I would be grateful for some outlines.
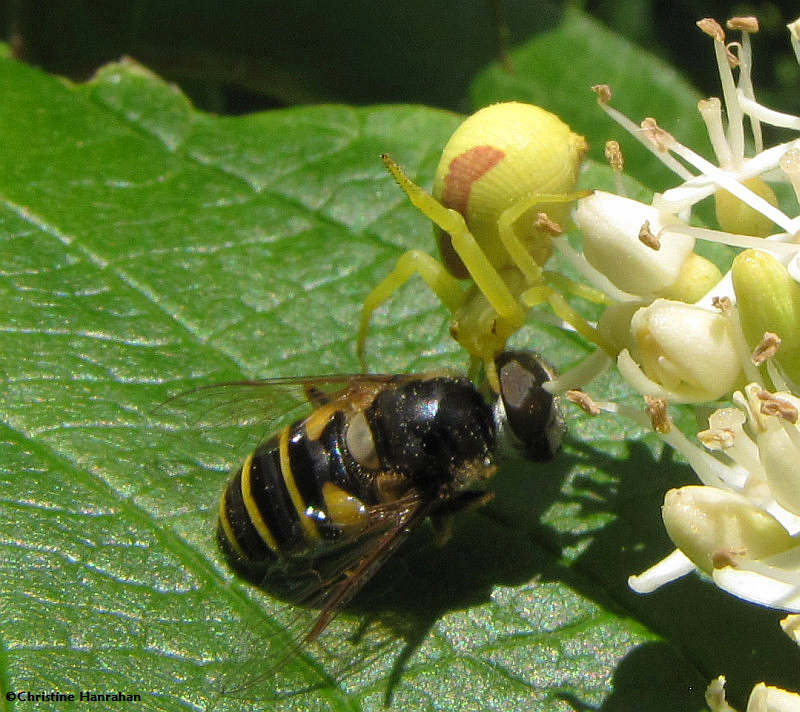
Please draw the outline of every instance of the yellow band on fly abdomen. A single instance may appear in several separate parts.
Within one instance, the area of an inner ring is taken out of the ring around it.
[[[306,505],[296,485],[291,466],[288,447],[290,426],[286,426],[281,432],[279,439],[279,451],[281,471],[287,491],[298,515],[306,540],[310,542],[319,540],[320,536],[315,525],[306,514]]]
[[[220,501],[219,523],[222,528],[226,540],[235,553],[244,560],[248,558],[239,544],[229,521],[226,509],[227,491],[229,487],[225,486]]]
[[[278,552],[279,550],[276,540],[265,521],[252,495],[250,475],[254,453],[250,453],[243,463],[241,474],[241,491],[244,504],[250,518],[251,522],[261,538],[273,551]]]

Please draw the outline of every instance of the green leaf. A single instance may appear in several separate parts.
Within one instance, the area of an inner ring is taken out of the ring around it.
[[[613,138],[620,143],[625,157],[626,171],[654,190],[663,190],[674,176],[634,139],[605,115],[597,105],[591,87],[598,84],[608,84],[612,92],[611,104],[638,124],[645,117],[654,117],[661,126],[698,152],[707,153],[710,147],[697,107],[700,94],[671,66],[578,10],[570,8],[560,26],[518,47],[511,54],[512,71],[494,63],[477,76],[471,88],[472,105],[477,108],[496,101],[519,100],[543,106],[558,114],[576,131],[586,137],[590,144],[590,158],[605,163],[603,154],[605,142]],[[703,60],[713,64],[713,47],[709,39],[707,56]]]
[[[788,684],[798,667],[772,613],[756,611],[694,578],[645,599],[629,593],[625,580],[670,550],[657,514],[664,490],[693,478],[654,438],[627,423],[570,412],[570,437],[562,454],[549,466],[506,468],[496,477],[495,502],[459,518],[451,543],[437,550],[425,529],[386,568],[310,649],[281,662],[277,650],[310,617],[232,577],[214,543],[215,505],[230,471],[247,451],[246,430],[184,426],[163,404],[170,395],[197,385],[246,378],[357,370],[353,337],[362,299],[405,248],[433,249],[430,229],[384,173],[378,155],[387,150],[421,182],[429,184],[442,145],[460,117],[419,107],[317,106],[228,119],[197,113],[179,92],[130,62],[108,66],[86,85],[74,86],[3,57],[0,62],[0,181],[1,417],[0,500],[0,680],[4,691],[140,694],[137,710],[204,710],[561,709],[596,707],[661,710],[699,708],[707,679],[725,671],[735,701],[759,680]],[[446,316],[433,297],[415,283],[400,292],[375,319],[367,349],[372,370],[397,371],[463,364],[464,356],[448,336]],[[516,336],[564,368],[586,353],[585,343],[555,329],[533,323]],[[631,396],[612,375],[597,383],[598,392],[623,401]],[[35,708],[63,710],[67,703],[45,702]]]

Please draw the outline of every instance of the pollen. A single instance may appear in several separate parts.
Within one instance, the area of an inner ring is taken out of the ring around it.
[[[650,418],[653,429],[660,434],[664,434],[669,433],[672,428],[672,424],[667,412],[666,401],[662,398],[656,398],[649,396],[644,396],[646,404],[646,409],[647,413]]]
[[[781,343],[781,339],[777,334],[770,332],[765,332],[761,341],[754,350],[751,356],[752,362],[756,365],[760,365],[769,359],[775,356]]]
[[[646,245],[648,247],[654,250],[659,250],[661,246],[660,238],[651,231],[650,223],[647,219],[642,225],[639,231],[638,236],[639,241]]]

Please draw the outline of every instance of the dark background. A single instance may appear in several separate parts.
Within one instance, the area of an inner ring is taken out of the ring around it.
[[[76,80],[87,79],[98,66],[127,54],[180,86],[202,109],[229,114],[304,103],[335,102],[366,104],[381,102],[415,102],[468,112],[467,86],[477,70],[502,55],[502,47],[516,44],[557,24],[567,4],[542,0],[461,0],[457,1],[397,0],[380,4],[370,0],[171,0],[124,0],[6,0],[0,3],[0,21],[14,53],[29,63]],[[759,99],[771,106],[796,113],[800,71],[790,48],[785,24],[795,19],[797,3],[670,2],[601,0],[574,4],[618,32],[679,68],[705,95],[719,94],[718,81],[708,50],[708,39],[693,25],[702,14],[723,21],[732,15],[755,14],[763,29],[755,39],[755,85]]]

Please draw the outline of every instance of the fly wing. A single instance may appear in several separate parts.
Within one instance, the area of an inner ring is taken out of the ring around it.
[[[369,525],[351,545],[336,554],[315,561],[312,575],[306,578],[302,590],[294,591],[292,597],[300,605],[318,610],[316,617],[309,621],[308,611],[299,611],[295,620],[287,626],[288,640],[284,637],[285,644],[264,659],[251,661],[256,668],[249,674],[244,670],[222,693],[226,695],[245,696],[270,678],[282,672],[292,658],[301,654],[305,647],[315,641],[345,605],[346,606],[430,513],[433,503],[425,500],[414,490],[394,502],[368,507]]]
[[[270,428],[289,413],[300,411],[318,403],[316,399],[324,398],[326,402],[346,398],[353,389],[362,386],[386,383],[394,377],[384,374],[336,374],[325,376],[306,376],[220,383],[197,387],[174,395],[155,409],[155,414],[174,415],[192,425],[210,427],[216,426],[258,424]]]
[[[397,377],[383,374],[337,374],[326,376],[295,377],[222,383],[203,386],[176,394],[155,408],[152,415],[160,422],[160,428],[167,432],[208,432],[213,440],[221,436],[228,441],[237,458],[283,426],[307,416],[315,408],[323,403],[344,404],[356,393],[375,389]]]
[[[314,625],[305,635],[302,642],[309,643],[315,640],[326,628],[343,606],[347,605],[353,598],[407,538],[412,531],[429,515],[433,502],[423,501],[417,493],[414,493],[392,503],[390,507],[382,505],[370,512],[370,516],[376,520],[376,529],[378,525],[389,526],[381,535],[373,535],[368,546],[364,546],[359,557],[352,566],[342,571],[335,582],[330,585],[318,617]]]

